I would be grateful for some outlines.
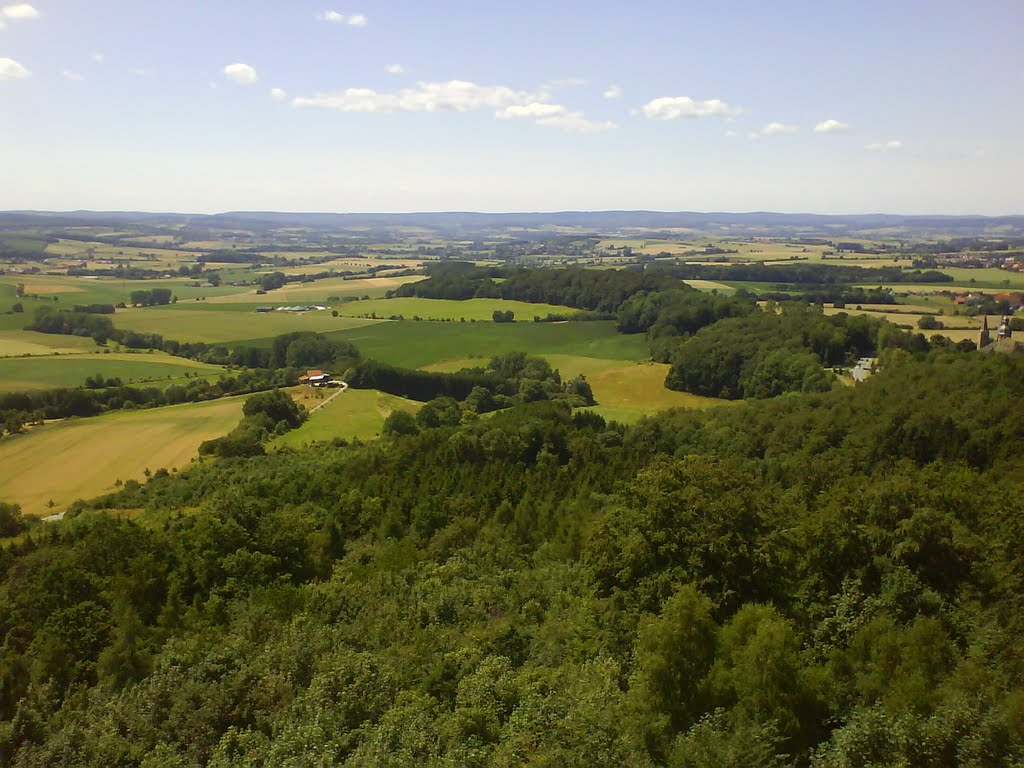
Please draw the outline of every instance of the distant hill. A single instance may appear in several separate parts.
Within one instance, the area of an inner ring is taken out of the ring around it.
[[[509,235],[534,238],[564,234],[667,233],[683,231],[716,236],[754,236],[975,237],[979,236],[1024,237],[1024,215],[988,217],[984,216],[963,216],[874,214],[838,215],[745,212],[571,211],[543,213],[416,212],[408,213],[290,213],[239,211],[208,215],[81,211],[63,212],[14,211],[0,213],[0,229],[83,226],[200,227],[212,229],[243,229],[262,232],[284,227],[334,232],[396,233],[411,227],[447,236]]]

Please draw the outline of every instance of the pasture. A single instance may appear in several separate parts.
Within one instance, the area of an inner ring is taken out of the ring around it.
[[[403,410],[415,413],[422,407],[422,403],[373,390],[350,389],[340,393],[322,408],[311,414],[308,420],[300,427],[276,438],[272,444],[272,448],[297,447],[314,442],[336,438],[370,440],[379,436],[385,420],[394,411]],[[296,387],[288,390],[294,399],[311,410],[332,395],[337,390],[317,390],[307,387]]]
[[[126,280],[109,277],[78,277],[58,275],[0,275],[0,285],[15,286],[20,283],[25,285],[25,294],[58,299],[58,308],[69,309],[75,304],[90,304],[94,303],[115,304],[122,302],[129,303],[133,291],[167,288],[181,301],[186,301],[245,292],[247,287],[224,285],[213,287],[197,287],[195,279],[177,278],[142,280]]]
[[[383,322],[350,330],[327,334],[354,343],[364,355],[396,366],[418,368],[448,360],[470,357],[484,357],[518,351],[541,355],[554,354],[567,354],[614,360],[640,361],[650,356],[644,334],[626,335],[616,333],[614,321],[540,323],[418,322],[405,320]],[[270,344],[270,338],[257,343]]]
[[[394,298],[352,302],[341,305],[338,310],[343,316],[362,317],[373,315],[380,317],[402,316],[407,319],[417,316],[425,320],[464,320],[491,321],[494,311],[513,311],[517,321],[532,321],[534,317],[545,317],[549,314],[572,315],[579,310],[564,306],[497,299],[471,299],[462,301],[420,298]]]
[[[26,434],[0,438],[0,464],[4,469],[0,498],[21,505],[24,512],[35,516],[63,510],[73,501],[113,491],[117,480],[143,480],[145,470],[182,468],[195,457],[201,442],[228,433],[241,420],[243,396],[199,403],[136,411],[123,411],[86,419],[70,419],[31,428]]]
[[[0,359],[0,392],[4,392],[81,386],[86,378],[100,374],[107,378],[120,378],[124,383],[163,387],[182,382],[188,377],[219,375],[225,371],[222,367],[209,365],[159,352],[140,353],[114,353],[106,354],[88,353],[42,357],[38,356]]]
[[[139,332],[161,334],[166,338],[184,342],[232,342],[245,340],[270,338],[292,331],[312,331],[323,332],[354,329],[377,322],[372,320],[333,317],[329,311],[315,311],[303,313],[268,313],[198,310],[179,305],[173,308],[166,307],[120,310],[113,318],[116,327]]]

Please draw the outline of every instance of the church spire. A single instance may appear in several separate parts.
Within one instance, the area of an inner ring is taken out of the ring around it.
[[[988,346],[991,342],[990,330],[988,325],[987,314],[983,316],[983,321],[979,343],[979,349]]]

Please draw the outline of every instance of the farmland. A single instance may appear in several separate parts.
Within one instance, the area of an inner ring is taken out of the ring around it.
[[[99,354],[91,353],[42,357],[24,357],[0,359],[0,392],[60,387],[78,387],[88,377],[100,374],[106,378],[117,378],[128,384],[143,384],[163,387],[183,380],[187,377],[219,375],[224,369],[219,366],[213,366],[159,352]]]
[[[404,320],[383,322],[327,335],[351,341],[366,356],[394,365],[411,368],[418,368],[443,361],[474,356],[482,358],[517,351],[527,351],[533,354],[571,354],[603,359],[638,361],[649,357],[646,341],[642,335],[616,334],[614,321],[546,323],[441,323]]]
[[[365,319],[333,317],[326,311],[299,313],[216,312],[177,306],[122,310],[113,317],[116,327],[144,333],[155,333],[180,341],[219,342],[231,342],[257,338],[267,338],[293,331],[309,331],[324,332],[355,329],[377,322]]]
[[[227,398],[203,403],[181,405],[149,410],[120,412],[86,419],[72,419],[32,428],[28,433],[0,439],[0,466],[4,467],[3,496],[5,500],[20,504],[28,514],[44,515],[50,508],[59,511],[78,498],[88,498],[115,490],[115,481],[143,480],[145,469],[181,468],[194,458],[200,443],[228,432],[240,419],[243,398]]]
[[[512,311],[519,321],[531,320],[535,317],[545,317],[549,314],[562,315],[572,315],[578,311],[566,306],[495,299],[471,299],[462,301],[416,298],[395,298],[353,302],[342,305],[339,311],[343,315],[353,317],[363,317],[375,315],[381,317],[401,316],[405,318],[420,317],[425,320],[464,320],[490,321],[495,311]]]

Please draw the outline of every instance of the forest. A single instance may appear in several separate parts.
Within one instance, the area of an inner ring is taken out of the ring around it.
[[[434,415],[378,441],[205,461],[181,473],[156,472],[145,484],[131,482],[111,496],[75,505],[64,522],[41,527],[0,551],[0,757],[11,766],[209,765],[496,766],[1013,766],[1024,760],[1023,528],[1018,508],[1024,474],[1024,361],[935,348],[892,351],[883,370],[860,386],[797,393],[704,412],[670,411],[627,428],[555,401],[524,403],[485,418]],[[5,519],[17,528],[17,510],[3,509]]]

